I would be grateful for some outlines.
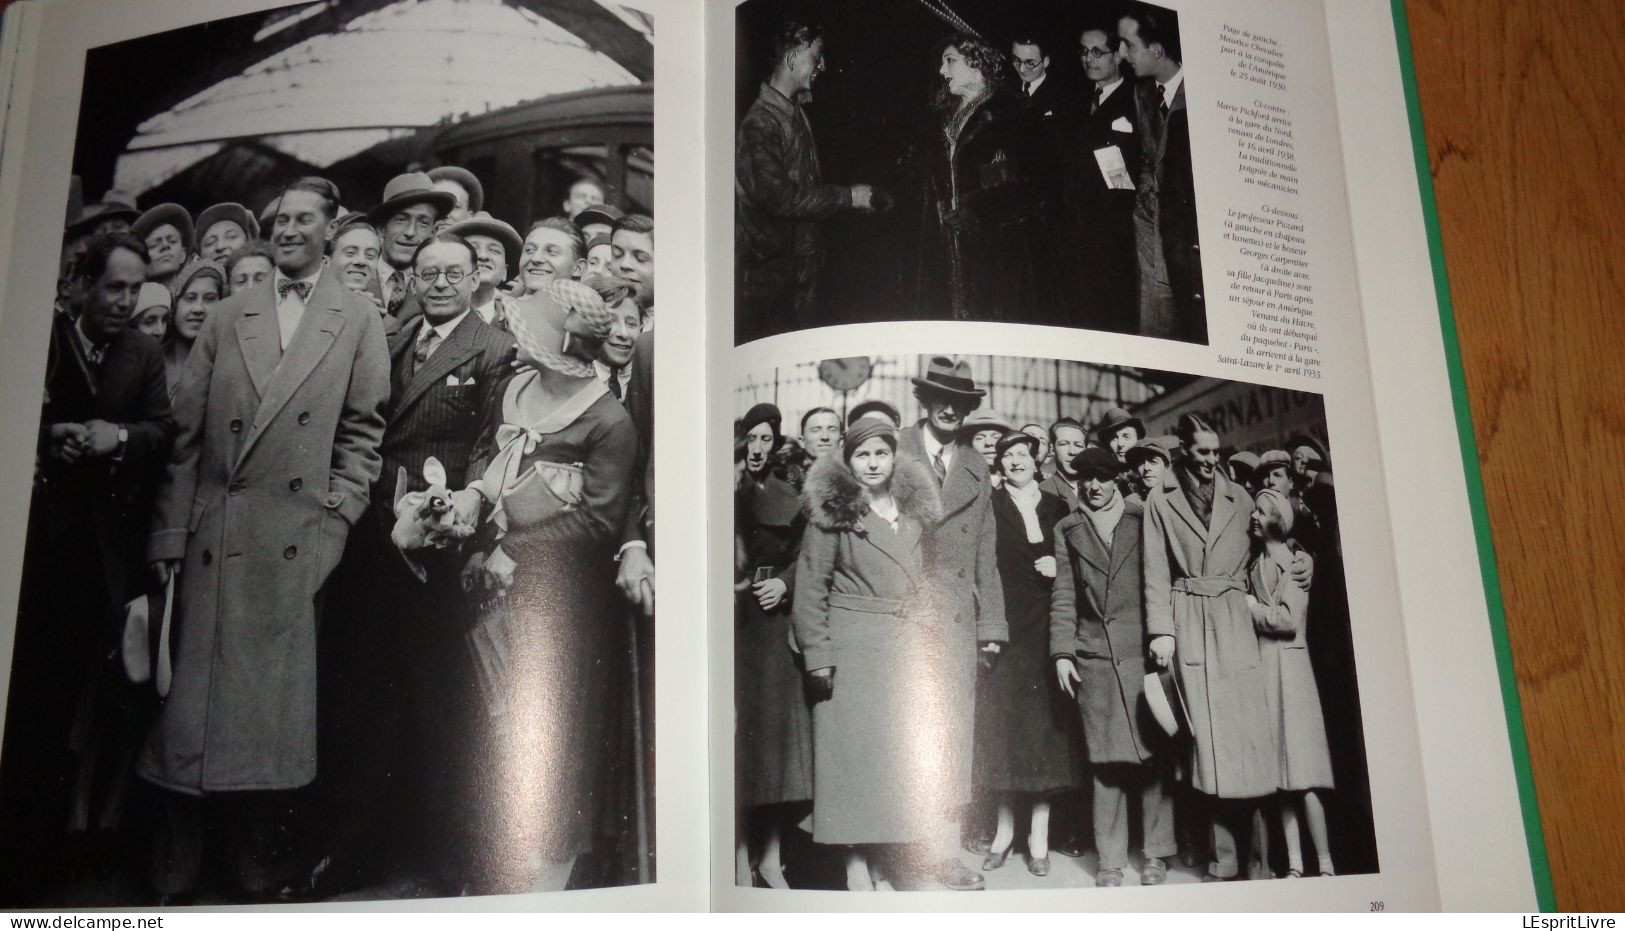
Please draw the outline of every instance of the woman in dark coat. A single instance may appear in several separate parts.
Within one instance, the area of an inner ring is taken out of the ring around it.
[[[736,591],[735,677],[737,794],[745,826],[738,852],[741,880],[749,883],[751,871],[768,887],[787,889],[780,850],[784,826],[800,819],[812,797],[812,724],[803,689],[800,657],[792,651],[789,636],[791,596],[795,565],[805,523],[797,490],[774,472],[776,455],[783,443],[780,411],[765,402],[751,408],[739,425],[746,442],[745,469],[735,497],[735,517],[741,552],[741,576]],[[761,838],[756,845],[748,844],[750,834]]]
[[[596,293],[574,281],[560,280],[518,304],[510,321],[525,369],[498,384],[484,413],[485,426],[468,471],[487,503],[480,548],[465,573],[465,584],[484,592],[482,610],[468,641],[482,668],[478,681],[490,724],[483,752],[469,754],[477,791],[470,811],[487,843],[484,860],[498,875],[487,877],[497,888],[542,891],[563,888],[576,858],[592,848],[603,787],[610,785],[619,698],[630,670],[624,605],[614,585],[613,563],[629,495],[638,440],[632,419],[595,376],[590,358],[610,331],[611,316]]]
[[[840,456],[826,455],[815,462],[802,493],[808,523],[796,570],[792,631],[804,659],[813,706],[814,765],[813,836],[817,843],[847,846],[848,888],[872,889],[867,846],[924,843],[940,831],[941,813],[960,791],[951,765],[932,752],[932,721],[961,713],[945,704],[937,684],[945,613],[932,609],[921,536],[942,518],[936,483],[927,466],[913,458],[896,456],[897,430],[889,421],[866,417],[847,430]]]
[[[1050,600],[1057,568],[1052,542],[1056,524],[1066,517],[1069,509],[1059,498],[1039,488],[1036,478],[1037,439],[1022,432],[1009,432],[996,443],[996,466],[1005,481],[991,496],[996,526],[997,561],[1010,636],[996,665],[982,674],[977,686],[973,777],[979,793],[996,801],[997,819],[994,838],[982,869],[1000,869],[1014,843],[1014,803],[1017,796],[1032,796],[1032,817],[1028,840],[1029,869],[1039,876],[1048,874],[1049,794],[1076,787],[1081,782],[1077,714],[1051,679],[1049,652]]]
[[[921,317],[984,321],[1048,322],[1053,289],[1044,285],[1043,271],[1053,266],[1044,254],[1049,242],[1042,227],[1037,193],[1018,168],[1020,141],[1016,138],[1018,102],[1009,90],[1009,67],[1003,55],[981,39],[959,34],[944,44],[939,72],[945,80],[932,99],[930,127],[910,160],[924,172],[922,229],[924,242],[917,281]]]

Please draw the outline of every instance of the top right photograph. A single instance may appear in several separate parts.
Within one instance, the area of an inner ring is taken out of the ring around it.
[[[949,320],[1062,326],[1205,344],[1208,340],[1180,29],[1176,12],[1151,4],[1036,0],[749,0],[736,8],[735,343],[813,327],[904,320]]]

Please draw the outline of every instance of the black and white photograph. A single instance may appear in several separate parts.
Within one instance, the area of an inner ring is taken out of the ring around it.
[[[88,50],[57,278],[46,360],[0,767],[0,908],[67,908],[354,901],[565,891],[655,881],[653,637],[654,16],[632,4],[563,0],[329,0],[216,19]]]
[[[736,8],[734,259],[735,343],[827,325],[918,320],[1005,322],[1095,330],[1203,344],[1208,342],[1183,48],[1177,11],[1135,0],[747,0]]]
[[[747,371],[735,380],[734,638],[736,885],[768,888],[870,891],[1076,888],[1323,877],[1378,872],[1369,776],[1332,467],[1336,456],[1321,395],[1209,377],[1054,359],[929,354],[836,358]]]

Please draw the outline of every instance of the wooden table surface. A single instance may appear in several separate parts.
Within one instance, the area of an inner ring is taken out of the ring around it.
[[[1566,911],[1625,910],[1625,566],[1625,496],[1609,487],[1625,476],[1625,159],[1625,87],[1617,76],[1625,62],[1625,2],[1614,0],[1408,0],[1416,67],[1463,357],[1540,805],[1559,908]]]

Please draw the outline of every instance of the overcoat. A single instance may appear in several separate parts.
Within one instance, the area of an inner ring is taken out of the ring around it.
[[[1076,689],[1089,761],[1094,764],[1142,763],[1161,747],[1157,728],[1144,699],[1144,676],[1148,670],[1144,606],[1142,542],[1143,506],[1127,500],[1109,547],[1086,515],[1076,511],[1056,525],[1053,536],[1058,572],[1051,601],[1049,650],[1052,657],[1070,657],[1077,665],[1081,680]]]
[[[1136,187],[1143,160],[1134,82],[1125,79],[1096,107],[1093,86],[1084,93],[1087,101],[1061,146],[1064,222],[1061,232],[1070,248],[1069,261],[1060,266],[1072,272],[1073,306],[1063,313],[1065,324],[1132,333],[1138,328],[1136,305],[1138,279],[1135,241],[1134,212],[1137,190],[1110,187],[1095,152],[1116,148]]]
[[[1280,768],[1279,787],[1290,791],[1334,787],[1333,773],[1319,690],[1307,647],[1307,621],[1310,593],[1291,581],[1288,561],[1266,552],[1260,554],[1248,571],[1249,591],[1255,600],[1250,609],[1258,634],[1266,687],[1268,715],[1278,734]]]
[[[788,585],[785,597],[773,611],[764,611],[750,587],[736,594],[735,665],[739,795],[743,807],[810,800],[812,796],[812,756],[811,713],[803,690],[801,657],[792,650],[789,632],[797,556],[806,525],[796,488],[769,472],[762,481],[747,481],[735,498],[736,520],[743,547],[745,580],[753,581],[760,569]]]
[[[998,565],[1010,636],[995,665],[982,673],[977,684],[975,751],[975,781],[980,790],[1040,793],[1074,788],[1082,783],[1082,759],[1077,711],[1055,682],[1049,650],[1052,580],[1035,568],[1037,558],[1054,555],[1052,536],[1056,524],[1068,515],[1068,506],[1050,494],[1041,494],[1036,512],[1041,540],[1030,543],[1021,511],[1005,486],[993,493]]]
[[[1218,471],[1209,522],[1202,524],[1180,484],[1176,464],[1145,504],[1143,563],[1147,636],[1174,636],[1176,678],[1188,715],[1192,735],[1190,779],[1196,791],[1222,798],[1253,798],[1275,792],[1278,772],[1275,732],[1268,719],[1259,647],[1245,593],[1251,543],[1246,529],[1253,502],[1246,492]]]
[[[158,785],[189,793],[299,788],[316,778],[316,635],[320,591],[343,551],[349,528],[365,513],[370,486],[378,477],[390,369],[382,321],[375,307],[324,271],[309,296],[304,313],[285,353],[281,347],[274,287],[254,288],[221,302],[210,315],[188,358],[176,401],[177,438],[157,499],[148,546],[149,560],[179,559],[173,687],[137,767],[140,775]]]
[[[904,455],[897,458],[891,488],[900,512],[897,529],[871,511],[864,490],[838,456],[829,455],[815,462],[802,492],[808,523],[797,564],[793,611],[793,632],[808,669],[834,667],[833,696],[813,706],[814,768],[813,839],[827,844],[900,843],[926,841],[945,810],[966,800],[969,793],[969,747],[956,736],[973,714],[974,652],[954,642],[951,623],[929,605],[931,580],[926,572],[925,528],[937,524],[939,503],[933,476],[923,464]]]

